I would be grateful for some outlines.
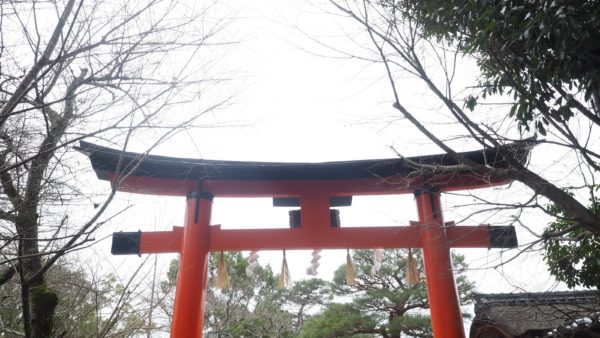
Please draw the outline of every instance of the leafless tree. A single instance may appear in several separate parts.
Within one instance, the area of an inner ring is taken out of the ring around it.
[[[474,81],[466,85],[456,83],[461,76],[461,62],[469,58],[456,47],[446,42],[425,38],[417,23],[401,13],[392,1],[331,1],[337,11],[361,27],[368,43],[371,54],[360,56],[366,60],[379,64],[390,88],[390,100],[402,123],[407,122],[434,144],[459,162],[459,166],[451,167],[414,165],[420,168],[423,174],[435,171],[472,170],[487,176],[515,180],[525,185],[529,190],[531,198],[520,203],[492,202],[495,209],[532,207],[546,210],[543,203],[553,203],[561,209],[569,220],[573,222],[573,227],[557,233],[537,233],[541,240],[563,235],[577,227],[583,227],[589,234],[600,235],[600,218],[586,207],[590,200],[596,200],[595,193],[598,157],[597,146],[597,118],[600,114],[593,105],[587,106],[578,100],[578,94],[568,90],[567,84],[555,95],[563,95],[565,100],[577,101],[577,107],[583,112],[567,121],[547,112],[539,112],[549,119],[548,135],[543,139],[536,138],[533,132],[521,131],[508,113],[512,97],[500,96],[495,98],[498,104],[478,106],[472,114],[466,107],[466,99],[472,94],[481,90]],[[552,152],[568,152],[571,163],[563,163],[572,173],[567,180],[557,181],[542,168],[529,167],[518,160],[515,153],[503,146],[521,142]],[[478,165],[461,156],[459,151],[464,149],[465,145],[487,149],[494,147],[500,149],[499,154],[508,165],[507,169]],[[404,94],[407,88],[404,84],[414,85],[415,79],[429,92],[432,103],[438,110],[435,118],[406,103],[411,99]],[[488,202],[481,198],[480,203]]]
[[[79,261],[75,262],[62,259],[54,264],[45,276],[47,283],[57,295],[60,300],[55,312],[54,323],[55,337],[131,337],[141,333],[147,329],[147,318],[152,308],[146,301],[147,287],[144,268],[146,260],[142,261],[131,275],[125,280],[121,280],[114,274],[98,274],[96,270]],[[0,309],[0,336],[25,336],[22,332],[17,330],[21,315],[20,288],[20,282],[15,278],[5,284]]]
[[[158,0],[135,1],[107,0],[84,1],[65,0],[61,1],[2,1],[0,8],[0,286],[17,276],[19,281],[23,336],[28,337],[49,337],[53,335],[54,314],[59,299],[46,280],[46,274],[62,256],[92,243],[94,231],[112,217],[105,212],[116,191],[98,195],[81,187],[78,182],[81,173],[72,146],[82,139],[93,138],[127,148],[135,140],[148,151],[177,132],[198,125],[202,116],[225,105],[229,98],[221,94],[208,101],[208,91],[226,80],[212,75],[209,54],[226,43],[215,39],[227,21],[209,16],[215,4]]]

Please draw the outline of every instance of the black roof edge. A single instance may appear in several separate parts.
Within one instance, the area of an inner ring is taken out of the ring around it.
[[[245,180],[292,179],[348,179],[382,177],[390,177],[396,175],[408,175],[418,170],[411,162],[434,165],[453,165],[458,164],[454,158],[447,154],[426,155],[407,158],[397,158],[309,163],[224,161],[173,157],[130,152],[98,145],[80,140],[80,145],[73,148],[89,157],[93,167],[99,179],[107,180],[109,172],[120,170],[135,169],[130,175],[186,179],[234,179]],[[492,148],[459,153],[463,156],[481,165],[503,168],[508,166],[500,154],[505,151],[515,152],[519,161],[524,164],[527,162],[530,150],[535,143],[528,140],[505,145],[499,148]]]

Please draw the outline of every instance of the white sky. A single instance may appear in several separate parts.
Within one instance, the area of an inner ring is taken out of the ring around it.
[[[317,56],[326,52],[304,33],[319,41],[339,42],[341,47],[359,51],[339,29],[343,21],[320,11],[305,1],[264,1],[232,2],[229,9],[238,19],[232,22],[227,35],[241,42],[229,48],[221,65],[224,69],[235,70],[236,77],[230,87],[240,91],[232,106],[214,116],[214,123],[236,121],[239,127],[203,129],[192,135],[184,133],[156,151],[161,154],[232,160],[277,161],[327,161],[395,157],[388,147],[393,144],[401,153],[408,155],[439,153],[438,149],[426,144],[421,136],[402,123],[387,125],[388,116],[392,116],[391,93],[380,65],[370,65],[358,60],[346,60]],[[481,292],[541,291],[553,288],[554,284],[547,274],[543,260],[538,253],[527,254],[497,269],[482,269],[497,264],[502,257],[499,250],[472,249],[461,250],[473,270],[468,274]],[[119,194],[119,205],[129,204],[133,207],[95,238],[107,236],[114,231],[160,230],[181,224],[185,199]],[[386,198],[356,198],[352,208],[341,209],[342,225],[402,225],[416,218],[415,206],[411,195]],[[267,199],[237,201],[216,199],[214,204],[213,223],[226,227],[249,226],[256,227],[287,226],[287,209],[273,209]],[[131,256],[121,257],[109,256],[110,240],[105,240],[91,249],[118,271],[137,265],[141,259]],[[345,253],[341,251],[323,251],[319,277],[331,279],[334,269],[345,262]],[[311,258],[309,251],[288,252],[293,280],[305,278],[305,270]],[[424,94],[411,87],[412,80],[407,79],[403,90],[414,98],[407,106],[432,111]],[[469,208],[453,209],[454,204],[468,199],[446,197],[446,220],[458,220],[469,213]],[[260,264],[270,263],[277,272],[280,266],[281,252],[261,252]],[[496,199],[509,195],[501,189],[477,192],[487,198]],[[523,219],[538,223],[531,225],[538,230],[548,222],[535,216]],[[523,188],[516,184],[510,191],[510,196],[523,196]],[[506,220],[499,214],[497,219],[474,219],[482,222],[500,223]],[[519,234],[521,242],[529,236],[521,228]],[[160,260],[167,261],[174,256],[163,256]],[[335,11],[326,3],[320,7]],[[358,28],[343,26],[350,32]],[[469,62],[463,69],[473,69]]]

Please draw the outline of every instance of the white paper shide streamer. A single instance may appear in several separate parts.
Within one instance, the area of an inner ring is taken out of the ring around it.
[[[317,270],[320,265],[319,261],[321,257],[320,252],[322,251],[320,250],[313,250],[312,255],[311,253],[312,257],[310,264],[310,266],[306,269],[306,273],[307,275],[316,276],[318,272],[317,271]]]
[[[248,259],[248,263],[249,263],[245,270],[248,277],[253,277],[255,273],[254,271],[258,266],[259,265],[258,260],[259,256],[257,252],[258,251],[251,251],[249,256]]]
[[[374,258],[374,264],[372,267],[371,271],[371,275],[373,276],[377,275],[382,265],[384,254],[384,249],[380,248],[378,248],[374,250],[374,255],[373,260]]]

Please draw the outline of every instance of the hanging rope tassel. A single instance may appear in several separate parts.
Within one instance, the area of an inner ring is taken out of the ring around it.
[[[257,252],[258,251],[251,251],[249,256],[248,259],[248,263],[249,263],[245,270],[247,276],[249,277],[253,277],[255,273],[255,269],[259,266],[258,260],[259,256]]]
[[[346,263],[346,276],[345,274],[346,279],[346,283],[349,287],[350,286],[354,285],[356,277],[356,273],[353,264],[349,249],[347,250]]]
[[[407,281],[409,286],[412,287],[419,284],[420,282],[420,276],[417,264],[417,262],[412,253],[412,252],[411,248],[408,249],[407,266]]]
[[[286,252],[284,249],[283,254],[283,259],[281,271],[279,278],[278,288],[286,288],[291,286],[291,278],[286,258]]]
[[[230,286],[230,282],[225,259],[223,252],[222,253],[221,251],[219,260],[217,265],[217,269],[215,281],[215,287],[222,290],[227,288]]]
[[[321,257],[320,254],[321,250],[313,250],[312,254],[312,258],[309,266],[306,270],[306,274],[309,275],[315,276],[318,274],[317,270],[320,265],[319,261]]]

